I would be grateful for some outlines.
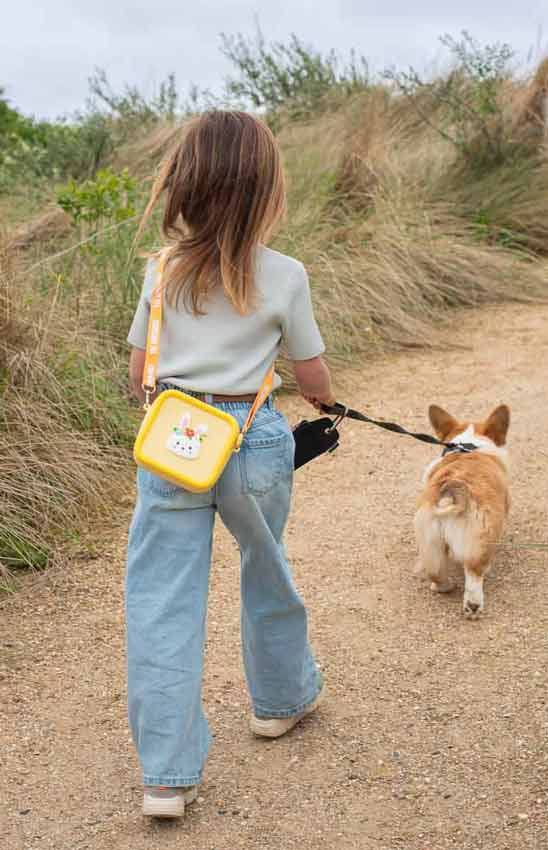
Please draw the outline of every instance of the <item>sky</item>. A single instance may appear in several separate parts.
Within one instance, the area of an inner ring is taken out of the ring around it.
[[[169,73],[174,71],[178,87],[185,96],[192,83],[219,92],[232,67],[220,52],[220,33],[254,35],[258,23],[267,41],[287,41],[291,33],[321,52],[334,48],[343,56],[353,48],[366,57],[374,71],[412,65],[418,70],[443,67],[447,55],[438,38],[446,32],[456,37],[465,29],[482,43],[507,42],[513,46],[522,65],[548,53],[548,2],[542,0],[395,0],[192,0],[15,0],[2,0],[2,30],[0,34],[0,84],[12,104],[26,114],[51,119],[83,109],[88,93],[88,80],[96,67],[104,68],[115,92],[127,83],[138,86],[145,95],[152,96]]]

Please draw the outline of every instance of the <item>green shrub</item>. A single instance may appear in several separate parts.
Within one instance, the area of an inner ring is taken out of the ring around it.
[[[11,135],[0,151],[0,191],[8,191],[18,184],[33,182],[71,178],[80,179],[90,176],[113,151],[114,143],[108,121],[101,115],[89,115],[77,121],[60,120],[56,122],[44,122],[36,123],[31,119],[26,120],[26,131]]]
[[[406,71],[386,70],[383,77],[393,83],[397,91],[406,98],[421,120],[454,146],[468,162],[479,168],[497,165],[510,155],[514,148],[508,123],[500,98],[502,84],[509,78],[509,64],[514,54],[509,44],[499,44],[482,46],[464,30],[459,41],[447,34],[440,39],[443,45],[448,48],[454,60],[454,68],[448,75],[428,82],[413,67]]]
[[[119,147],[135,137],[136,132],[142,135],[160,122],[173,121],[176,116],[178,98],[174,74],[161,83],[158,95],[147,100],[136,87],[126,86],[120,95],[112,89],[104,70],[97,69],[89,80],[90,96],[85,111],[51,121],[37,121],[31,117],[25,117],[9,105],[0,87],[0,192],[12,191],[14,185],[37,180],[63,180],[69,178],[76,180],[91,178],[108,160]]]
[[[334,49],[325,56],[302,43],[295,34],[291,35],[289,43],[274,42],[267,44],[259,30],[254,40],[239,33],[233,37],[222,33],[222,52],[236,68],[239,76],[227,79],[225,96],[228,101],[234,100],[255,109],[264,109],[269,112],[271,121],[275,121],[274,113],[282,108],[286,109],[290,118],[305,118],[328,107],[334,99],[339,104],[341,99],[369,85],[369,71],[365,59],[352,52],[348,63],[342,64]]]
[[[143,126],[147,128],[159,122],[173,122],[178,114],[178,95],[174,73],[169,73],[167,79],[160,83],[158,94],[148,99],[142,94],[136,86],[125,85],[122,92],[118,93],[113,90],[105,70],[97,67],[88,81],[91,95],[90,104],[93,113],[99,113],[106,107],[110,115],[115,117],[125,126],[126,130],[132,129],[137,125],[142,132]]]
[[[3,87],[0,87],[0,150],[6,143],[7,139],[14,135],[23,134],[25,131],[25,121],[19,112],[10,106],[9,102],[5,96],[5,91]]]

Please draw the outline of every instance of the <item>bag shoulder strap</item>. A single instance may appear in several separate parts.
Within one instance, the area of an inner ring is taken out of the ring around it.
[[[247,432],[251,426],[254,418],[258,410],[267,399],[273,390],[274,380],[274,366],[271,366],[266,375],[261,385],[239,436],[236,448],[239,449]]]
[[[160,348],[160,339],[162,320],[162,309],[163,293],[162,282],[163,274],[168,257],[168,251],[164,250],[160,256],[154,285],[150,301],[150,311],[147,334],[146,349],[142,380],[142,388],[145,393],[145,410],[149,403],[150,396],[156,391],[157,372]]]
[[[150,308],[145,357],[142,380],[142,388],[145,393],[145,409],[149,407],[150,399],[156,389],[162,319],[163,288],[162,281],[164,271],[169,255],[169,249],[165,249],[160,255],[156,277],[150,301]],[[270,395],[274,384],[274,368],[272,365],[262,383],[238,439],[237,448],[239,448],[258,410]]]

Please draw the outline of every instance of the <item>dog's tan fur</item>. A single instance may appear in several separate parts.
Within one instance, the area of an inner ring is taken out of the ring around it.
[[[484,608],[483,580],[491,565],[497,544],[502,537],[509,508],[509,496],[505,447],[510,415],[508,407],[501,405],[484,422],[460,422],[440,407],[430,406],[429,418],[438,437],[445,441],[473,442],[479,446],[473,453],[450,453],[429,466],[426,472],[424,488],[420,496],[415,522],[420,568],[431,580],[433,589],[443,593],[453,589],[448,570],[453,562],[465,568],[464,615],[472,619],[480,615]]]

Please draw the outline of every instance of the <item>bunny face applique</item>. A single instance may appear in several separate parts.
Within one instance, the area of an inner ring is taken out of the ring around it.
[[[190,460],[198,459],[201,445],[207,433],[208,429],[206,425],[199,425],[195,427],[190,426],[191,418],[190,414],[185,414],[181,419],[179,426],[174,426],[167,442],[167,449],[180,457]]]

